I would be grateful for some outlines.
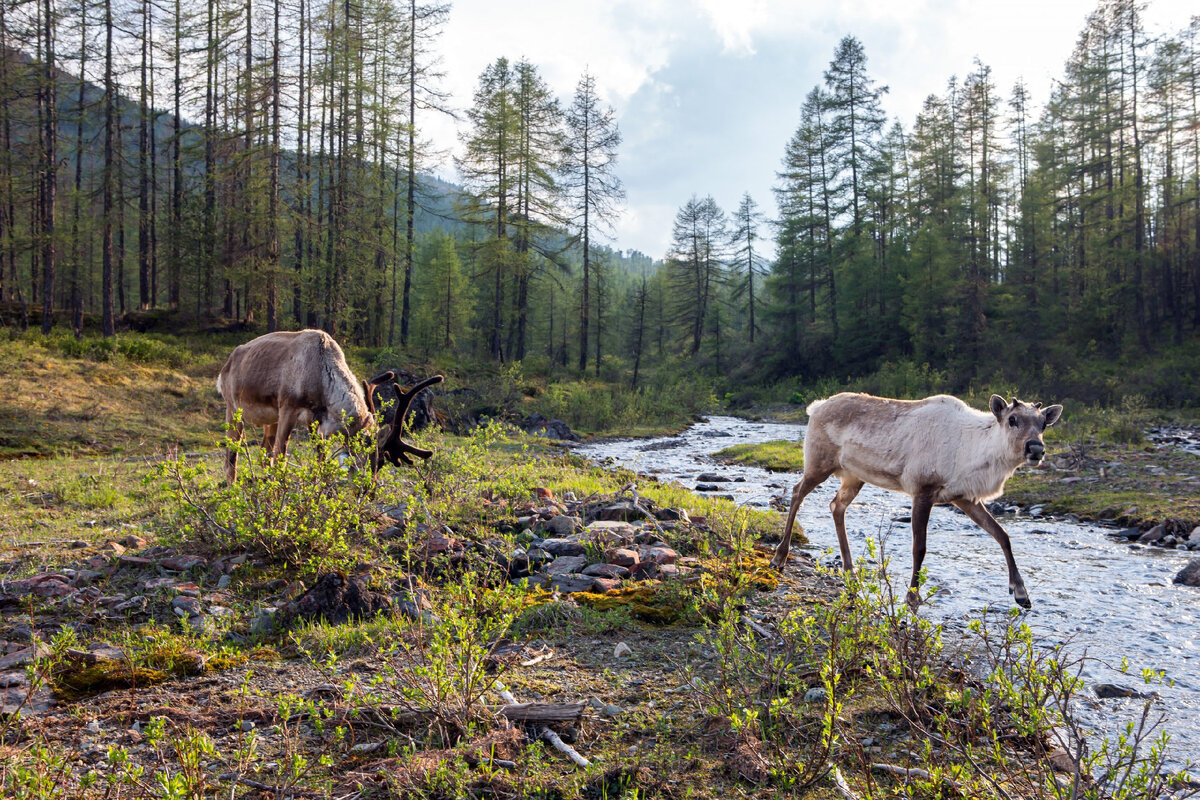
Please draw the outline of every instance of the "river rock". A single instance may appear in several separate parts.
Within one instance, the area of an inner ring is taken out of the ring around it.
[[[621,501],[594,511],[594,519],[604,521],[628,521],[645,519],[648,515],[645,511],[630,501]]]
[[[715,483],[728,482],[730,479],[718,473],[706,472],[698,475],[696,479],[698,482]]]
[[[637,566],[640,560],[640,557],[637,551],[625,548],[619,548],[610,552],[607,557],[608,563],[631,569]]]
[[[614,649],[614,658],[628,657],[632,656],[632,649],[623,641],[618,643]]]
[[[551,538],[542,542],[541,548],[557,558],[567,556],[582,556],[585,552],[585,546],[577,540],[564,538]]]
[[[1107,683],[1101,683],[1096,685],[1092,688],[1097,697],[1102,699],[1125,698],[1146,698],[1154,695],[1139,692],[1129,687]]]
[[[658,520],[668,522],[690,522],[689,513],[686,509],[680,508],[661,508],[656,514]]]
[[[566,575],[572,573],[577,573],[587,566],[587,560],[584,556],[569,555],[565,555],[557,558],[546,567],[546,573],[552,576],[561,575]]]
[[[1195,587],[1200,586],[1200,557],[1189,561],[1179,572],[1173,579],[1174,583],[1182,585]]]
[[[553,534],[553,536],[558,538],[565,537],[580,529],[581,523],[577,518],[563,515],[558,515],[542,522],[539,526],[540,530]]]
[[[1166,527],[1163,523],[1153,527],[1137,538],[1138,543],[1149,543],[1156,542],[1165,537],[1166,533]]]
[[[557,419],[548,419],[539,414],[535,413],[525,419],[520,426],[525,432],[546,438],[559,440],[580,441],[579,436],[572,431],[564,421]]]
[[[589,524],[585,531],[585,535],[588,539],[606,547],[628,543],[632,541],[639,531],[637,527],[626,522],[611,520],[598,520]]]
[[[618,589],[620,585],[620,580],[612,578],[599,577],[595,577],[590,591],[596,593],[603,593]]]
[[[602,563],[604,564],[593,564],[583,569],[582,574],[600,578],[613,579],[618,580],[626,578],[630,575],[630,570],[625,567],[614,564]]]
[[[701,492],[714,492],[719,491],[721,487],[713,484],[703,483],[698,483],[695,488],[696,491]]]
[[[1188,537],[1187,541],[1189,545],[1196,544],[1200,544],[1200,526],[1198,526],[1193,529]]]
[[[577,573],[569,573],[565,574],[550,574],[550,588],[564,594],[590,591],[597,579]]]
[[[675,550],[669,547],[663,546],[652,546],[639,548],[639,556],[641,561],[652,561],[659,565],[668,564],[674,564],[677,559],[677,554]]]

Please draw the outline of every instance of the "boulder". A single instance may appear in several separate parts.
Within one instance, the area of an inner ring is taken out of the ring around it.
[[[599,577],[593,579],[591,591],[595,593],[602,593],[618,589],[620,585],[620,581],[618,579]]]
[[[604,521],[627,521],[646,519],[648,514],[631,501],[622,501],[597,509],[594,513],[594,519]]]
[[[1187,539],[1188,545],[1196,544],[1200,544],[1200,526],[1196,526],[1190,533]]]
[[[433,404],[435,394],[432,389],[428,388],[419,393],[413,400],[406,418],[408,426],[412,431],[418,431],[430,425],[438,423],[438,416]],[[389,404],[389,411],[397,397],[394,385],[387,383],[375,387],[373,397],[376,410],[381,408],[385,402]],[[404,390],[422,380],[418,376],[405,370],[396,369],[396,380]]]
[[[530,434],[556,440],[580,441],[580,437],[572,431],[564,421],[557,419],[548,419],[539,414],[533,413],[520,424],[521,429]]]
[[[648,546],[639,549],[639,557],[641,561],[652,561],[658,565],[673,564],[677,561],[677,554],[675,550],[666,546]]]
[[[382,611],[390,610],[391,604],[388,597],[369,588],[365,577],[337,572],[322,575],[312,587],[281,609],[286,616],[307,619],[321,619],[333,624],[344,624],[352,619],[369,617]]]
[[[582,543],[575,539],[561,538],[551,538],[543,541],[540,547],[551,555],[556,557],[571,556],[581,556],[585,553],[586,549]]]
[[[563,515],[559,515],[543,521],[538,525],[538,529],[544,532],[552,534],[555,537],[565,537],[575,532],[581,528],[581,521],[577,518]]]
[[[1152,543],[1158,541],[1166,536],[1166,527],[1163,523],[1153,527],[1137,538],[1138,543]]]
[[[597,579],[576,573],[567,573],[563,574],[551,574],[550,579],[550,588],[564,594],[579,592],[586,592],[591,590]]]
[[[1200,587],[1200,557],[1189,561],[1176,575],[1173,580],[1174,583],[1187,586]]]
[[[585,530],[585,536],[589,541],[593,541],[605,547],[627,543],[633,540],[640,529],[626,522],[605,520],[590,523]]]
[[[619,548],[610,552],[607,557],[608,563],[631,569],[637,566],[640,561],[639,552],[626,548]]]
[[[573,573],[577,573],[587,566],[587,559],[582,556],[561,556],[557,558],[546,567],[545,572],[551,576],[562,575]]]
[[[582,574],[600,578],[613,579],[618,580],[626,578],[631,574],[628,568],[614,564],[606,564],[593,564],[583,569]]]

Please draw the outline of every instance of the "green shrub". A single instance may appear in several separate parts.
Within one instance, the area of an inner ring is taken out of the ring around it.
[[[165,479],[174,493],[178,511],[178,526],[169,536],[206,545],[219,552],[253,551],[276,563],[286,563],[299,568],[305,576],[348,566],[353,562],[353,543],[369,536],[363,522],[371,517],[371,504],[378,487],[379,475],[368,468],[346,471],[335,456],[341,445],[339,440],[316,437],[315,432],[306,441],[294,439],[287,457],[269,458],[262,449],[227,440],[226,445],[239,455],[239,480],[228,486],[203,461],[189,463],[185,458],[164,462],[152,474],[150,479]],[[369,433],[351,438],[349,458],[362,464],[374,443]]]

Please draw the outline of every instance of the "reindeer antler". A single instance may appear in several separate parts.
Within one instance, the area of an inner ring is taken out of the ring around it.
[[[397,395],[397,399],[393,417],[387,437],[379,446],[379,452],[395,466],[400,466],[401,462],[410,465],[414,463],[409,457],[410,455],[425,459],[433,456],[433,451],[417,447],[401,439],[405,419],[416,396],[425,389],[444,380],[444,376],[436,375],[417,384],[407,391],[403,391],[398,383],[393,383]]]

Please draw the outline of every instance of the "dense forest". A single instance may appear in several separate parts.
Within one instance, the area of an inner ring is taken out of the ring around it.
[[[620,249],[611,232],[623,201],[619,164],[621,133],[594,76],[584,71],[570,97],[558,98],[532,62],[497,56],[480,76],[470,107],[456,112],[440,87],[439,34],[451,6],[400,0],[347,3],[208,0],[204,5],[144,0],[38,0],[0,4],[0,292],[6,324],[114,332],[152,317],[167,327],[236,321],[265,330],[317,325],[344,340],[439,361],[522,362],[530,371],[638,383],[664,372],[710,376],[721,385],[803,385],[869,375],[881,391],[963,390],[988,381],[1109,403],[1129,394],[1162,405],[1200,404],[1200,17],[1178,32],[1151,37],[1134,0],[1103,0],[1090,16],[1048,104],[1036,109],[1024,85],[1000,89],[982,62],[930,95],[911,126],[885,119],[880,85],[857,38],[846,36],[800,110],[794,136],[782,143],[773,214],[747,193],[735,209],[723,210],[701,185],[679,208],[663,259]],[[424,133],[441,113],[461,115],[461,142],[432,141]],[[430,177],[454,148],[458,184]]]

